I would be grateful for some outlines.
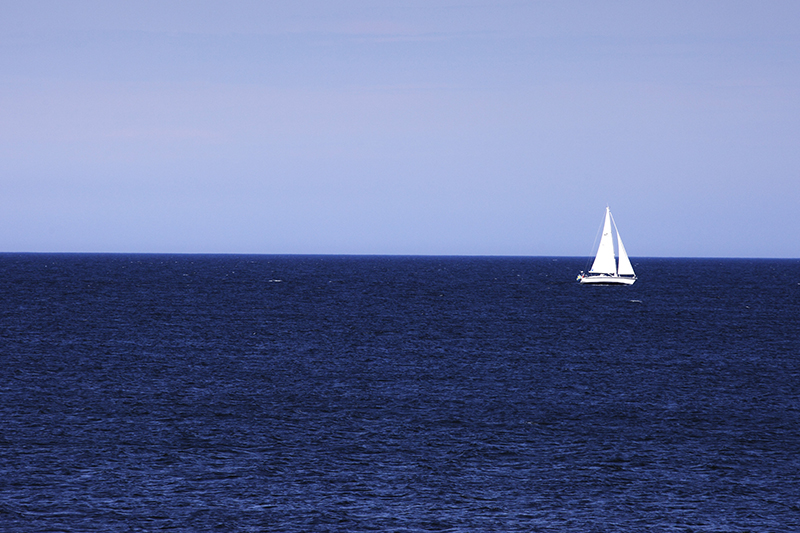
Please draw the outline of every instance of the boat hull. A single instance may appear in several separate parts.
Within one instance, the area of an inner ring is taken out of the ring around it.
[[[636,277],[624,277],[616,276],[599,275],[595,276],[583,276],[579,278],[580,284],[609,285],[631,285],[636,281]]]

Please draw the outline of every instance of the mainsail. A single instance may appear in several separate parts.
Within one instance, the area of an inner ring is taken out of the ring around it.
[[[612,235],[610,210],[607,207],[601,238],[596,257],[589,272],[601,274],[616,275],[617,271],[614,250],[614,243]]]

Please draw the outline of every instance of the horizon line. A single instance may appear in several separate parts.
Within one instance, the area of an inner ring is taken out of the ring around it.
[[[410,258],[521,258],[560,259],[578,259],[591,258],[591,255],[548,255],[534,254],[530,255],[522,254],[439,254],[407,253],[293,253],[271,252],[153,252],[65,251],[0,251],[0,256],[11,255],[74,255],[161,256],[263,256],[275,257],[279,256],[288,257],[387,257]],[[632,261],[654,259],[688,259],[709,260],[713,259],[756,260],[800,260],[800,257],[776,256],[628,256]]]

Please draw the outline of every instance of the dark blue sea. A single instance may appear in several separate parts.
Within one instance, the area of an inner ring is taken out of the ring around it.
[[[640,279],[631,287],[579,286],[574,277],[588,262],[583,258],[128,255],[0,254],[0,532],[174,531],[287,532],[800,532],[800,260],[632,259]]]

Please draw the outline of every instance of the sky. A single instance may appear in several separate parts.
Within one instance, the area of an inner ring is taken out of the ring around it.
[[[92,252],[589,256],[608,204],[631,257],[739,257],[800,258],[800,1],[726,1],[344,0],[255,1],[163,0],[8,0],[0,3],[0,252]]]

